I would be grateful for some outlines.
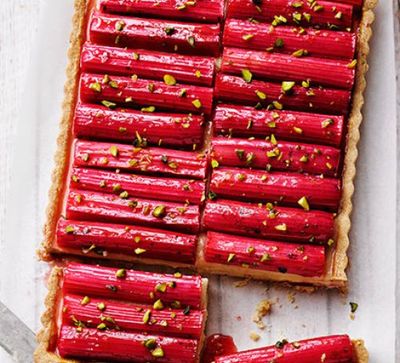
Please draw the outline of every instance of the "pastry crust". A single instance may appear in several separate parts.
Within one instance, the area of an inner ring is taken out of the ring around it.
[[[369,359],[369,355],[367,350],[364,344],[364,341],[362,340],[353,340],[352,342],[357,359],[358,363],[368,363]]]
[[[54,354],[58,332],[57,324],[59,304],[59,292],[62,285],[63,271],[61,267],[55,266],[53,268],[48,281],[48,293],[45,302],[45,311],[42,316],[41,320],[42,326],[36,337],[38,345],[34,353],[34,363],[80,363],[80,361],[71,359],[64,359],[55,353]],[[208,280],[205,278],[202,279],[202,291],[200,308],[205,310],[204,320],[203,333],[199,340],[198,361],[200,361],[200,354],[201,354],[205,339],[205,328],[207,320],[208,290]]]
[[[202,240],[199,244],[196,266],[200,272],[224,274],[239,276],[248,276],[263,280],[285,281],[296,284],[309,284],[347,290],[347,279],[346,270],[348,263],[349,232],[351,227],[352,197],[354,190],[354,182],[358,152],[357,146],[360,136],[359,130],[362,119],[361,109],[364,102],[363,92],[366,86],[365,76],[368,69],[367,58],[369,51],[368,43],[372,33],[371,25],[374,20],[373,10],[378,0],[365,0],[359,29],[357,47],[357,66],[351,111],[348,121],[347,143],[345,149],[344,165],[342,177],[342,194],[339,212],[335,221],[335,235],[336,245],[327,252],[326,272],[324,276],[315,278],[305,278],[301,276],[247,269],[205,262],[202,250]],[[75,0],[75,12],[68,56],[67,79],[65,87],[65,96],[55,159],[56,167],[53,172],[51,188],[49,194],[49,203],[47,209],[42,246],[38,253],[41,259],[48,261],[53,260],[57,255],[66,253],[79,254],[72,250],[68,251],[57,248],[55,240],[57,222],[62,212],[71,155],[73,114],[77,99],[77,91],[79,80],[80,51],[86,36],[86,25],[88,13],[92,6],[92,0]],[[107,258],[142,263],[164,265],[175,267],[182,266],[172,262],[157,260],[136,259],[133,257],[110,253]]]

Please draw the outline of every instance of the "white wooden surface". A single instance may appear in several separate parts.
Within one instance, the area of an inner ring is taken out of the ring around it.
[[[311,296],[297,294],[295,304],[289,304],[286,290],[266,289],[267,285],[254,282],[240,289],[232,287],[233,278],[212,278],[209,332],[220,332],[233,335],[240,349],[269,344],[283,337],[295,339],[319,335],[348,332],[355,337],[364,337],[371,352],[371,363],[394,363],[395,311],[395,141],[396,130],[393,34],[391,4],[383,0],[378,9],[370,62],[371,66],[360,153],[353,220],[352,247],[351,291],[349,297],[343,298],[334,293],[320,292]],[[55,1],[47,0],[0,0],[1,40],[0,91],[0,225],[0,299],[7,304],[34,330],[38,330],[40,314],[43,308],[44,283],[47,267],[35,261],[34,252],[41,235],[41,228],[48,190],[58,124],[72,8],[72,0]],[[280,301],[274,307],[274,313],[266,319],[267,329],[259,332],[251,320],[251,315],[257,302],[264,297]],[[357,301],[360,305],[354,321],[349,319],[348,301]],[[252,342],[248,336],[250,331],[257,331],[262,337],[258,343]],[[9,362],[8,358],[0,352],[0,363]],[[39,18],[39,8],[44,8]]]

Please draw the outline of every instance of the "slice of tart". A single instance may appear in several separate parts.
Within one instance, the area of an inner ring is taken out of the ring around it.
[[[46,301],[47,310],[42,319],[44,327],[38,336],[39,345],[35,354],[35,362],[76,362],[90,360],[102,361],[169,362],[198,362],[203,342],[205,324],[207,316],[207,280],[197,276],[188,276],[177,273],[173,275],[160,274],[74,263],[69,263],[63,268],[55,267],[50,278],[49,294]]]
[[[215,357],[215,363],[253,363],[260,362],[293,363],[297,362],[308,363],[315,363],[319,362],[332,363],[368,363],[368,353],[362,340],[352,340],[346,335],[336,335],[303,340],[302,341],[290,342],[283,340],[278,342],[273,346],[245,351],[227,355],[219,356]]]

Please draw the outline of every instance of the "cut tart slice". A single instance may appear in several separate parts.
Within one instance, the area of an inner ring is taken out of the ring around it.
[[[185,363],[198,362],[204,337],[204,329],[207,316],[207,280],[197,276],[186,276],[179,273],[173,275],[161,274],[72,263],[68,263],[64,268],[55,267],[50,278],[49,293],[46,302],[47,310],[42,319],[44,327],[38,336],[39,345],[35,353],[35,363],[78,362],[84,360],[152,362],[177,362]]]
[[[245,351],[227,355],[219,356],[215,357],[215,363],[252,363],[261,362],[292,363],[298,362],[307,363],[315,363],[319,362],[332,363],[368,363],[368,353],[362,340],[352,340],[346,335],[335,335],[292,342],[290,343],[286,340],[279,341],[273,346]]]

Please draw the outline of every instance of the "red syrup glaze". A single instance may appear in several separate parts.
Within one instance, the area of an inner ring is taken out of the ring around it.
[[[214,334],[207,337],[203,353],[201,363],[212,363],[217,356],[232,354],[237,352],[237,348],[232,337],[227,335],[218,334]]]

